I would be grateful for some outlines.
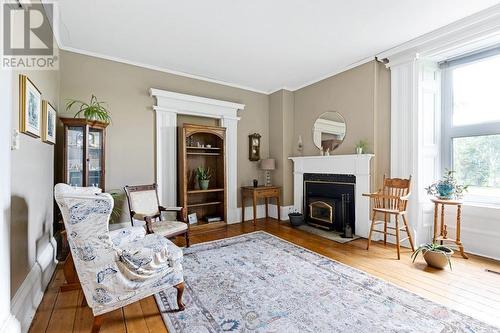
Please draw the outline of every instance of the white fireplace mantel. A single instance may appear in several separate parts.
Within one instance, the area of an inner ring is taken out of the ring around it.
[[[237,112],[243,110],[246,105],[231,102],[190,95],[151,88],[150,95],[156,97],[156,105],[152,107],[156,113],[156,180],[159,190],[159,201],[166,206],[177,206],[177,114],[189,115],[219,119],[221,126],[226,128],[226,150],[227,212],[227,223],[233,223],[238,222],[237,211],[237,126],[239,118]]]
[[[294,163],[294,208],[302,212],[303,208],[303,173],[343,174],[353,175],[356,177],[355,192],[355,231],[356,235],[367,238],[370,224],[369,217],[369,202],[368,198],[363,198],[361,194],[370,192],[371,177],[370,175],[372,154],[361,154],[359,155],[344,155],[322,156],[289,157]]]

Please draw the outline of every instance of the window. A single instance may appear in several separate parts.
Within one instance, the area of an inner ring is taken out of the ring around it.
[[[469,202],[496,204],[500,205],[500,50],[491,50],[443,63],[443,72],[443,163],[444,168],[455,170],[458,182],[469,185],[469,190],[464,199]]]

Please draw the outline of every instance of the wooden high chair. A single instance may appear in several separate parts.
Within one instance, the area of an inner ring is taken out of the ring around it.
[[[375,193],[366,193],[362,196],[367,196],[371,198],[372,202],[372,222],[368,238],[367,251],[369,249],[373,232],[384,233],[384,246],[387,242],[387,235],[391,235],[396,237],[396,242],[398,261],[400,258],[400,242],[405,240],[409,241],[412,251],[414,251],[414,246],[412,238],[406,218],[408,199],[410,195],[411,175],[409,179],[391,178],[386,178],[384,174],[383,189]],[[384,221],[376,221],[377,213],[384,214]],[[391,216],[395,216],[395,227],[389,226]],[[400,240],[400,230],[406,231],[407,237]],[[384,224],[383,230],[376,230],[375,225]],[[404,225],[400,227],[400,217],[402,218]],[[389,234],[388,229],[396,231]]]

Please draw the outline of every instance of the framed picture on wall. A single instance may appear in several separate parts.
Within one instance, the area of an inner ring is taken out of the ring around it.
[[[42,105],[42,141],[51,144],[56,144],[56,125],[57,113],[51,104],[47,101],[43,100]]]
[[[21,132],[34,137],[40,137],[41,133],[41,103],[42,105],[41,93],[35,85],[30,81],[28,77],[24,75],[19,75],[19,88],[20,92],[19,96],[20,108],[20,115],[19,119],[20,123],[19,128]]]

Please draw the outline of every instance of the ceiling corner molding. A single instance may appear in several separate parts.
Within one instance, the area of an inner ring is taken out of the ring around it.
[[[106,55],[99,53],[66,46],[59,40],[59,49],[65,51],[84,55],[107,60],[138,67],[161,72],[179,76],[188,78],[207,82],[244,90],[267,95],[269,94],[269,92],[242,85],[205,77],[197,75],[169,69],[157,66],[146,64],[140,62],[132,61],[121,58]]]
[[[387,67],[397,65],[416,57],[431,59],[435,61],[441,61],[454,56],[471,52],[500,43],[500,4],[499,4],[459,20],[409,41],[393,48],[377,54],[377,59],[388,59]]]
[[[349,70],[367,63],[371,61],[375,60],[375,56],[371,56],[366,58],[365,58],[350,64],[340,69],[321,76],[304,84],[294,87],[288,87],[286,86],[282,88],[274,90],[274,91],[269,94],[271,94],[282,89],[291,91],[293,92],[314,84],[334,76],[342,73]]]

